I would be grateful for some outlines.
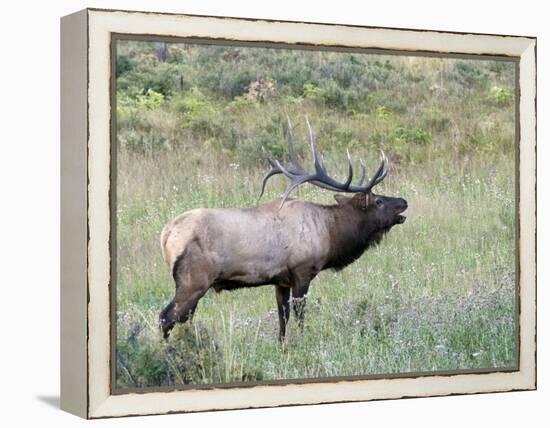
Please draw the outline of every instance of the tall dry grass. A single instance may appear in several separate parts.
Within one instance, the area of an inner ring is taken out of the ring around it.
[[[286,347],[282,351],[276,341],[277,318],[274,291],[270,286],[217,294],[211,291],[200,301],[193,326],[182,327],[166,344],[161,338],[157,325],[158,312],[173,298],[174,288],[168,267],[163,263],[157,236],[165,223],[183,211],[196,207],[255,206],[262,170],[245,170],[214,155],[175,151],[155,154],[149,157],[119,153],[118,259],[117,302],[118,350],[123,361],[117,374],[120,386],[146,386],[177,383],[222,383],[246,380],[341,376],[497,367],[507,367],[515,364],[515,302],[513,162],[505,157],[485,156],[474,159],[456,176],[453,161],[444,160],[431,164],[430,168],[402,167],[395,170],[377,190],[383,194],[404,196],[410,203],[407,222],[393,230],[379,247],[368,251],[361,259],[340,273],[324,272],[314,280],[310,289],[305,331],[300,332],[292,320]],[[330,204],[330,193],[304,186],[295,196]],[[271,182],[265,200],[277,197],[286,185],[282,179]]]

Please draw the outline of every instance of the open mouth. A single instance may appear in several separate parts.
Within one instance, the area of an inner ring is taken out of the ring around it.
[[[397,211],[396,220],[396,224],[402,224],[405,222],[406,218],[407,217],[401,214],[402,213],[408,208],[408,205],[406,203]]]

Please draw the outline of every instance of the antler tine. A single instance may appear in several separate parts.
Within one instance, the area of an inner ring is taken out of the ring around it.
[[[266,154],[266,158],[271,166],[270,170],[265,174],[262,180],[261,187],[261,191],[258,197],[257,201],[259,201],[263,195],[265,191],[266,184],[269,178],[275,175],[279,174],[283,174],[283,170],[281,168],[282,165],[277,161],[268,156],[264,147],[262,147],[262,151]],[[302,168],[300,164],[295,165],[293,164],[288,167],[284,168],[290,174],[295,175],[306,174],[305,170]]]
[[[382,181],[385,177],[387,173],[387,170],[385,169],[386,159],[385,155],[383,153],[383,157],[379,166],[377,170],[371,179],[367,184],[365,187],[365,191],[370,191],[374,186]]]
[[[360,159],[360,163],[362,170],[362,174],[360,179],[357,185],[358,186],[360,187],[363,183],[366,176],[366,169],[362,159]]]
[[[383,181],[387,174],[387,168],[386,168],[377,179],[374,184],[373,186],[378,184]]]
[[[327,171],[326,167],[324,163],[324,158],[322,154],[320,158],[320,163],[323,170],[324,171],[326,172]]]
[[[345,190],[341,186],[341,185],[329,177],[326,177],[323,171],[319,171],[314,174],[308,174],[307,172],[296,174],[285,167],[279,161],[275,161],[277,169],[292,181],[291,182],[285,191],[282,197],[282,201],[279,208],[280,209],[292,191],[298,186],[306,182],[311,182],[319,187],[333,191],[341,192]],[[325,179],[333,181],[335,185],[321,181]],[[339,187],[335,186],[339,184]]]
[[[306,172],[303,167],[299,162],[296,153],[293,142],[292,125],[289,116],[287,115],[288,128],[287,129],[287,139],[289,155],[291,162],[288,168],[292,174],[296,175],[301,174],[305,174]],[[263,195],[265,191],[266,184],[270,177],[278,174],[282,174],[283,172],[277,165],[273,159],[267,155],[266,149],[262,145],[262,150],[266,157],[271,167],[271,168],[264,176],[262,180],[261,191],[259,196],[257,200],[259,201]]]
[[[288,149],[291,162],[295,167],[298,167],[303,170],[303,168],[299,162],[296,153],[295,148],[293,142],[293,138],[292,127],[290,119],[288,115],[287,116],[287,126],[288,124],[287,133],[287,137]]]
[[[284,203],[288,197],[291,192],[297,187],[302,184],[308,181],[312,181],[315,177],[310,175],[306,175],[304,176],[297,176],[293,179],[292,179],[290,184],[283,195],[282,198],[281,202],[279,206],[279,210],[283,207]]]
[[[285,176],[289,178],[291,182],[283,194],[281,202],[279,206],[279,210],[281,209],[284,203],[290,194],[295,188],[304,183],[308,181],[314,181],[318,174],[310,174],[296,175],[289,171],[279,162],[275,161],[278,167]]]
[[[353,177],[353,169],[351,157],[349,151],[350,150],[346,150],[347,157],[349,166],[348,175],[348,176],[345,183],[344,182],[344,187],[347,189],[350,185],[352,181]]]
[[[259,201],[263,195],[265,191],[265,188],[267,181],[271,176],[282,173],[282,171],[278,168],[273,159],[268,156],[267,155],[267,159],[271,167],[269,171],[265,174],[262,180],[261,187],[261,191],[259,196],[258,197],[257,201]],[[264,147],[262,147],[262,149],[264,153],[266,152]]]
[[[317,172],[314,174],[309,174],[299,165],[300,169],[294,170],[288,167],[294,167],[294,165],[288,165],[286,166],[276,160],[275,161],[268,159],[270,162],[273,161],[273,165],[276,172],[269,171],[266,176],[269,174],[268,178],[273,175],[281,173],[291,180],[304,176],[310,177],[307,181],[313,182],[318,187],[333,191],[337,191],[341,192],[345,190],[335,185],[322,181],[324,177],[329,179],[328,180],[333,180],[325,175],[324,170]]]
[[[323,169],[318,156],[317,149],[316,140],[309,121],[308,117],[306,115],[306,122],[310,139],[310,142],[315,169],[317,171],[323,171]]]
[[[376,180],[373,186],[379,184],[386,176],[388,172],[388,161],[386,156],[383,150],[381,150],[382,158],[382,159],[384,162],[384,169]]]

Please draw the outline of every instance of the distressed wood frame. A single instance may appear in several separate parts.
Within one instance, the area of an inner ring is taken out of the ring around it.
[[[61,111],[62,115],[61,140],[61,408],[84,418],[92,418],[323,403],[536,389],[536,39],[532,37],[508,36],[381,28],[138,12],[86,9],[61,19]],[[508,57],[517,61],[519,73],[518,84],[518,193],[519,364],[517,370],[479,373],[454,373],[369,379],[346,379],[328,382],[287,383],[234,387],[205,387],[181,390],[114,394],[111,385],[111,264],[110,241],[111,209],[111,78],[113,67],[110,56],[112,36],[118,34],[157,38],[204,39],[234,42],[255,42],[335,48],[358,48],[390,53],[483,55]]]

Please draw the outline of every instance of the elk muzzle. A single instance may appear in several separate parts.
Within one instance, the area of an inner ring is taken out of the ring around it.
[[[406,221],[406,216],[400,214],[403,212],[408,208],[408,203],[405,199],[401,198],[396,198],[395,208],[396,220],[396,224],[402,224]]]

